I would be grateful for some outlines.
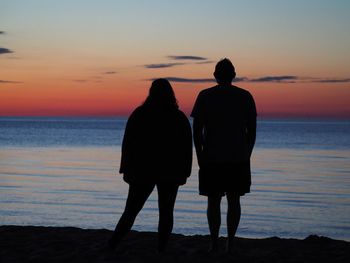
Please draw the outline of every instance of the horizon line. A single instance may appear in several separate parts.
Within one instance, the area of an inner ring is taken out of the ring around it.
[[[309,119],[338,120],[350,120],[350,116],[323,115],[294,115],[290,114],[286,115],[282,114],[262,114],[257,116],[257,119]],[[0,115],[0,118],[73,118],[127,118],[131,115],[131,111],[130,114],[121,114],[99,115]],[[193,119],[187,114],[185,115],[190,119]]]

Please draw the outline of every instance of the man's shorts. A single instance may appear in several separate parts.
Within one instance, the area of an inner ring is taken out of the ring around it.
[[[250,193],[251,180],[250,161],[243,161],[245,162],[229,163],[208,163],[201,166],[199,172],[199,194],[206,196],[216,196],[218,195],[223,196],[227,193],[233,193],[242,196],[246,193]]]

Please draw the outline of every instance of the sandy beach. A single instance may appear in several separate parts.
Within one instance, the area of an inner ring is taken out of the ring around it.
[[[216,254],[207,254],[207,250],[209,242],[209,236],[198,235],[188,236],[173,233],[167,252],[163,254],[156,253],[157,233],[131,231],[117,250],[111,250],[105,245],[112,232],[108,230],[95,230],[66,227],[9,226],[0,226],[0,263],[15,262],[142,262],[264,262],[350,262],[350,242],[335,240],[326,237],[310,236],[303,240],[293,239],[284,239],[275,237],[260,239],[237,238],[237,248],[233,256],[229,256],[223,251]],[[220,241],[223,249],[227,238],[220,237]]]

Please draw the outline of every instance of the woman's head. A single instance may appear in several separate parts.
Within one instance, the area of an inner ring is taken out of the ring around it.
[[[176,99],[175,94],[170,83],[167,79],[157,79],[153,81],[149,91],[149,94],[147,98],[143,105],[152,106],[157,106],[173,108],[178,108],[177,100]]]
[[[235,77],[236,75],[235,69],[232,63],[229,59],[225,58],[224,58],[217,63],[215,68],[214,77],[215,77],[218,84],[230,84]]]

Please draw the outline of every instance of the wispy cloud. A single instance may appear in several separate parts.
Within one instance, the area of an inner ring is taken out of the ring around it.
[[[90,80],[84,79],[75,79],[71,81],[83,83],[83,82],[87,82]]]
[[[311,81],[311,82],[322,83],[348,83],[350,82],[350,78],[337,79],[333,78],[328,78],[330,79],[319,79]]]
[[[164,78],[172,82],[189,83],[214,83],[217,81],[213,78],[190,78],[172,77],[166,77]],[[246,81],[247,78],[243,77],[241,78],[236,78],[232,81],[235,82]],[[154,79],[147,79],[152,81],[156,79],[157,78],[152,78]]]
[[[253,79],[249,79],[248,81],[253,82],[278,82],[289,83],[293,83],[298,80],[298,77],[296,76],[284,75],[286,76],[266,76]]]
[[[22,83],[24,82],[16,81],[2,80],[0,80],[0,84],[17,84]]]
[[[174,77],[166,77],[164,78],[172,82],[185,83],[214,83],[217,81],[213,78],[192,78]],[[239,82],[244,81],[247,79],[244,77],[240,77],[242,78],[236,78],[232,81],[235,82]],[[157,78],[152,78],[154,79],[148,79],[152,81],[156,79]]]
[[[202,60],[207,60],[207,58],[199,56],[185,55],[169,55],[171,56],[166,56],[169,58],[175,60],[200,60],[204,61]]]
[[[160,63],[155,63],[143,65],[144,68],[151,69],[166,68],[183,65],[196,64],[206,64],[213,63],[213,61],[209,61],[207,58],[199,56],[181,55],[179,56],[171,55],[165,57],[172,60],[181,60],[181,62]]]
[[[144,65],[144,67],[150,69],[165,68],[181,65],[184,65],[184,63],[160,63],[158,64],[148,64]]]
[[[215,82],[215,79],[211,78],[189,78],[173,77],[166,77],[166,79],[173,82],[188,83],[202,83]]]
[[[0,47],[0,54],[14,53],[12,50],[5,48]]]
[[[305,77],[300,77],[293,75],[285,75],[283,76],[265,76],[258,78],[253,79],[249,79],[246,81],[253,82],[269,82],[288,83],[350,83],[350,78],[325,78]]]
[[[196,62],[193,64],[211,64],[216,62],[214,61],[209,60],[205,61]]]
[[[70,81],[72,81],[78,83],[100,83],[104,82],[100,79],[96,78],[92,79],[74,79]]]
[[[108,71],[106,72],[102,73],[104,74],[116,74],[118,72],[114,71]]]
[[[235,78],[234,78],[232,82],[243,82],[248,80],[248,78],[244,77],[237,77]]]
[[[285,75],[281,76],[264,76],[257,78],[237,77],[232,81],[236,83],[239,82],[252,82],[256,83],[260,82],[281,83],[331,83],[329,84],[336,83],[350,83],[350,78],[327,78],[321,79],[309,77],[300,77],[293,75]],[[214,83],[217,81],[213,78],[189,78],[169,76],[165,78],[172,82],[185,83]],[[153,78],[151,79],[147,79],[152,81],[157,78]]]

